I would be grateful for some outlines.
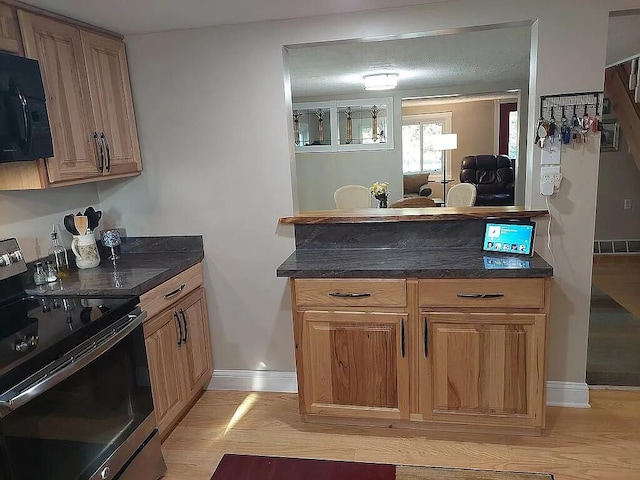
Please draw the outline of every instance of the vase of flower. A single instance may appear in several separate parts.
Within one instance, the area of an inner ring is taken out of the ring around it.
[[[375,182],[370,189],[371,193],[378,202],[378,208],[388,208],[388,182]]]

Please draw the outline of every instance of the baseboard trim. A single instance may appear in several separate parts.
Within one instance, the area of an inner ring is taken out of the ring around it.
[[[295,372],[275,371],[231,370],[215,370],[211,381],[208,386],[208,390],[223,390],[256,391],[288,393],[297,393],[297,378]],[[547,381],[547,405],[577,408],[590,408],[589,401],[589,388],[586,383]]]
[[[298,393],[296,372],[275,371],[233,370],[214,370],[213,376],[207,388],[210,390],[229,390],[293,393]]]
[[[555,406],[577,408],[590,408],[589,399],[589,386],[585,383],[551,381],[547,381],[547,406]]]

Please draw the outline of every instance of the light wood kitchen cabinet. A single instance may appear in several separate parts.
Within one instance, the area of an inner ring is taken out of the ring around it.
[[[420,369],[422,373],[428,372],[431,381],[422,383],[421,397],[423,417],[428,420],[448,422],[474,423],[534,427],[543,425],[545,336],[546,318],[544,314],[498,313],[452,313],[430,312],[423,315],[423,357]]]
[[[104,175],[115,175],[141,171],[140,153],[131,93],[125,45],[120,41],[83,30],[81,33],[88,78],[95,129],[101,137],[105,151]]]
[[[200,288],[174,307],[183,321],[184,337],[183,348],[186,385],[188,397],[192,398],[200,392],[210,381],[212,373],[212,362],[208,321],[206,311],[206,300],[204,294],[204,289]]]
[[[42,74],[55,156],[45,159],[0,165],[0,190],[41,189],[138,175],[142,169],[129,77],[125,47],[120,39],[92,31],[87,26],[53,17],[18,9],[19,32],[26,56],[39,61]],[[4,27],[11,10],[0,3],[0,40],[12,29]]]
[[[160,437],[165,438],[181,417],[187,411],[210,381],[213,370],[209,327],[204,289],[202,287],[202,267],[198,264],[141,296],[141,306],[143,310],[155,313],[145,321],[144,328],[154,404]],[[179,295],[186,287],[184,282],[189,282],[189,289],[196,276],[199,280],[198,286],[185,296]],[[159,313],[157,313],[158,298],[168,298],[174,300]],[[175,289],[176,278],[180,285]]]
[[[408,316],[404,314],[368,312],[337,312],[308,311],[300,313],[302,324],[302,340],[304,353],[303,374],[305,410],[307,414],[390,419],[409,419],[409,386],[408,381],[409,361],[406,336]]]
[[[84,60],[80,29],[48,18],[22,11],[18,12],[25,48],[26,56],[39,61],[44,84],[49,119],[54,149],[54,157],[46,159],[48,181],[52,183],[96,177],[102,174],[99,150],[94,134],[96,130],[92,115],[92,109],[88,82]]]
[[[178,324],[181,321],[174,310],[169,310],[145,322],[145,339],[150,375],[155,414],[159,431],[163,432],[167,430],[176,418],[181,414],[187,403],[186,381],[183,370],[181,352],[178,346],[181,337]]]
[[[538,434],[544,426],[546,373],[545,360],[550,278],[474,279],[291,279],[300,411],[306,420],[462,431],[469,430],[506,433]]]
[[[21,55],[23,50],[16,10],[15,8],[8,5],[0,4],[0,51]]]

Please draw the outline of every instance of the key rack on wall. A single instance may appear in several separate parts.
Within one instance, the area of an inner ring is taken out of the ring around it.
[[[602,114],[602,108],[604,97],[604,92],[600,91],[592,92],[570,93],[540,96],[540,119],[549,120],[553,117],[557,120],[561,119],[563,115],[570,117],[574,115],[583,115],[588,114],[596,117]]]
[[[535,141],[542,149],[548,141],[552,144],[559,140],[564,146],[569,144],[573,147],[588,142],[590,137],[594,137],[602,132],[603,124],[600,119],[601,109],[604,99],[604,91],[572,93],[541,96],[540,101],[540,114],[535,131]]]

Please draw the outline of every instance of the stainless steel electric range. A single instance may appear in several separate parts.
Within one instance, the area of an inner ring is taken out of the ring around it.
[[[0,241],[0,480],[92,480],[97,479],[158,480],[166,471],[156,427],[142,324],[146,314],[140,310],[138,297],[104,298],[27,296],[21,287],[20,277],[27,269],[15,239]]]

